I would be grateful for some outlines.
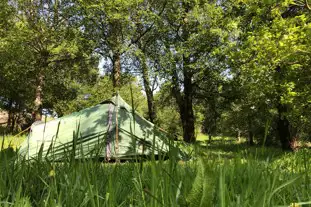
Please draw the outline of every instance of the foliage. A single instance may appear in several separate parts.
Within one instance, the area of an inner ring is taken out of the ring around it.
[[[58,104],[55,108],[55,110],[59,116],[66,114],[72,113],[83,109],[89,107],[99,104],[103,101],[109,99],[116,94],[112,88],[113,88],[111,79],[105,75],[104,77],[100,77],[96,83],[91,85],[83,85],[83,87],[77,88],[77,98],[73,100],[60,102]],[[126,102],[132,105],[132,100],[134,101],[133,106],[136,111],[143,115],[146,113],[146,100],[141,91],[141,87],[137,83],[136,79],[129,75],[127,78],[125,75],[121,81],[123,82],[122,87],[120,87],[118,92]]]
[[[288,106],[288,111],[283,113],[282,116],[289,120],[291,126],[296,129],[292,136],[298,136],[301,131],[301,126],[305,126],[310,122],[303,118],[307,114],[306,110],[308,101],[305,98],[309,97],[305,93],[306,87],[301,87],[309,78],[305,68],[309,61],[309,56],[306,48],[310,41],[306,37],[309,31],[310,19],[305,10],[290,11],[291,3],[287,2],[280,5],[273,3],[267,4],[263,4],[259,2],[249,2],[245,4],[245,20],[241,22],[241,27],[245,29],[245,33],[241,36],[241,40],[237,46],[239,52],[234,53],[231,60],[234,68],[238,70],[239,78],[241,82],[241,91],[244,92],[243,103],[241,107],[245,107],[241,112],[253,119],[254,115],[259,115],[263,118],[254,126],[258,127],[263,126],[263,122],[274,120],[276,116],[275,111],[280,104]],[[256,8],[257,10],[256,16],[250,17]],[[248,25],[251,21],[251,26]]]
[[[42,107],[49,109],[53,109],[53,105],[59,100],[70,99],[74,98],[75,94],[72,90],[72,80],[83,83],[93,79],[97,72],[94,68],[96,65],[96,57],[92,52],[92,41],[83,38],[81,30],[71,21],[72,16],[68,9],[68,2],[64,1],[54,1],[45,3],[41,1],[20,1],[16,2],[6,2],[6,5],[13,14],[9,22],[12,25],[4,31],[0,46],[1,83],[7,87],[0,94],[5,105],[11,105],[7,108],[11,114],[12,106],[19,113],[25,111],[30,112],[42,109]]]
[[[167,85],[163,84],[160,90],[156,95],[155,97],[155,101],[157,108],[157,125],[162,128],[170,134],[175,137],[181,137],[182,133],[182,129],[179,115],[175,100],[171,97],[171,93],[169,87],[168,89]]]

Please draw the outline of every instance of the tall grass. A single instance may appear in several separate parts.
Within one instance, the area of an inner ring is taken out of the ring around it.
[[[195,146],[194,159],[186,162],[177,160],[174,154],[170,154],[170,160],[158,160],[152,159],[146,162],[106,163],[96,162],[89,160],[70,162],[52,162],[46,159],[38,159],[30,162],[17,157],[13,149],[6,149],[0,152],[0,206],[7,206],[289,206],[293,203],[298,203],[302,206],[310,206],[311,196],[310,165],[311,161],[310,150],[306,149],[293,153],[284,153],[272,148],[249,148],[243,145],[229,143],[215,143],[208,147]]]

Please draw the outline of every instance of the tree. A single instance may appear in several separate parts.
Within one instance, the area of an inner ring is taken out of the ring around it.
[[[211,1],[173,1],[168,3],[168,8],[164,16],[162,25],[163,31],[166,35],[162,40],[163,44],[162,49],[162,54],[166,55],[161,59],[162,68],[165,68],[165,77],[170,79],[172,92],[178,106],[181,120],[183,127],[183,136],[185,141],[190,142],[195,141],[195,113],[193,107],[194,100],[199,86],[204,79],[202,74],[214,74],[209,72],[204,73],[205,70],[213,70],[213,62],[217,61],[215,54],[219,53],[221,49],[231,38],[229,31],[233,31],[236,25],[230,16],[226,17],[226,9],[222,3],[223,2]],[[208,95],[213,97],[213,94]]]
[[[158,68],[158,52],[160,52],[160,45],[158,44],[159,36],[162,35],[160,30],[161,20],[162,16],[165,12],[167,1],[157,1],[155,2],[145,1],[141,4],[141,8],[138,9],[138,13],[136,17],[134,17],[136,28],[135,46],[136,46],[134,54],[138,59],[141,76],[147,99],[148,111],[148,115],[149,119],[152,123],[156,123],[157,116],[156,115],[156,110],[153,93],[155,89],[154,87],[156,83],[158,78],[156,77],[157,73],[156,68]],[[143,28],[148,28],[148,33],[146,29]],[[150,74],[155,74],[153,76]]]
[[[13,131],[16,127],[20,117],[20,112],[24,109],[29,107],[31,101],[30,100],[32,85],[29,83],[31,79],[26,72],[31,70],[31,63],[32,55],[27,48],[23,46],[23,38],[16,35],[16,31],[20,28],[20,23],[17,17],[17,11],[15,7],[7,2],[4,1],[0,3],[1,11],[0,25],[1,23],[0,36],[1,40],[0,45],[0,83],[2,87],[0,89],[0,102],[1,108],[7,110],[8,114],[8,119],[7,128]]]
[[[112,68],[112,78],[114,86],[119,88],[122,69],[122,56],[148,32],[152,29],[153,24],[144,26],[138,34],[136,20],[141,18],[139,17],[144,15],[147,11],[141,11],[141,4],[144,4],[144,1],[103,1],[91,2],[86,0],[84,1],[80,1],[75,5],[79,6],[80,14],[83,18],[83,26],[84,26],[89,38],[96,41],[96,52],[100,54],[104,58],[108,57],[111,62]]]
[[[256,90],[257,95],[253,96],[265,100],[267,108],[274,109],[278,112],[275,118],[277,135],[284,150],[290,150],[292,145],[293,138],[297,136],[297,127],[296,123],[301,115],[297,109],[306,104],[301,101],[301,95],[305,93],[305,89],[299,88],[302,84],[301,80],[310,79],[304,72],[309,62],[310,57],[307,49],[310,42],[306,35],[309,33],[310,21],[309,17],[305,15],[303,9],[298,9],[292,10],[292,6],[289,1],[282,4],[273,3],[267,4],[262,2],[252,1],[244,5],[245,11],[241,27],[244,28],[244,34],[240,40],[237,55],[232,58],[234,64],[240,68],[238,73],[247,78],[246,81],[251,80],[252,88]]]
[[[70,2],[64,1],[32,1],[25,0],[16,2],[15,7],[18,13],[17,27],[15,28],[14,33],[11,37],[12,41],[19,40],[23,46],[31,56],[29,70],[26,70],[27,75],[31,77],[30,81],[34,88],[34,102],[33,109],[36,120],[41,120],[42,107],[46,104],[52,106],[52,102],[48,102],[44,97],[52,96],[66,98],[63,96],[57,96],[60,90],[53,90],[53,86],[59,86],[60,81],[65,87],[66,85],[66,80],[69,80],[81,78],[81,74],[87,74],[94,65],[93,61],[96,59],[90,56],[91,52],[90,41],[83,39],[81,28],[76,27],[73,23],[70,11]],[[66,87],[62,89],[65,91]],[[53,95],[47,93],[51,92]],[[79,67],[79,65],[84,67]]]

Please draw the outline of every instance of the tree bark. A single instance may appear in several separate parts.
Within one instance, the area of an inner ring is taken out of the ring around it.
[[[142,72],[143,82],[147,98],[148,109],[148,113],[149,119],[153,124],[156,120],[156,111],[154,101],[153,93],[151,89],[149,75],[148,67],[146,61],[146,59],[144,55],[141,56],[143,56],[141,59],[142,68]]]
[[[183,130],[184,140],[187,142],[194,142],[195,140],[195,133],[194,120],[195,122],[193,110],[193,105],[192,98],[193,100],[192,79],[192,73],[185,68],[184,69],[184,98],[183,102],[184,102],[183,112],[184,116],[183,125]]]
[[[193,96],[192,91],[192,74],[185,68],[183,69],[184,79],[183,83],[184,89],[184,91],[183,95],[182,93],[179,86],[179,81],[177,71],[174,71],[173,74],[172,82],[173,84],[172,91],[175,98],[178,106],[183,129],[183,140],[186,142],[190,143],[195,142],[195,134],[193,106],[192,100]]]
[[[35,95],[34,107],[34,111],[33,113],[34,117],[34,121],[41,121],[42,117],[42,90],[44,82],[44,76],[41,74],[39,74],[38,79]]]
[[[119,52],[115,52],[113,55],[113,66],[112,77],[114,89],[115,88],[120,86],[121,68],[121,60],[120,56],[121,56]]]

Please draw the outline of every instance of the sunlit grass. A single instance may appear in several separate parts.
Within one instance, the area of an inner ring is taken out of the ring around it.
[[[207,141],[208,139],[208,135],[202,133],[198,133],[196,137],[196,140],[199,141]]]
[[[7,136],[4,136],[0,137],[0,148],[3,147],[3,149],[9,148],[10,147],[14,149],[17,149],[22,143],[26,138],[26,135],[17,136],[11,135]]]
[[[212,136],[212,141],[230,141],[235,142],[239,141],[234,137],[230,137],[218,136]],[[196,141],[203,142],[209,141],[209,138],[207,134],[202,133],[198,133],[196,137]],[[240,138],[240,143],[243,143],[247,140],[243,137]]]

